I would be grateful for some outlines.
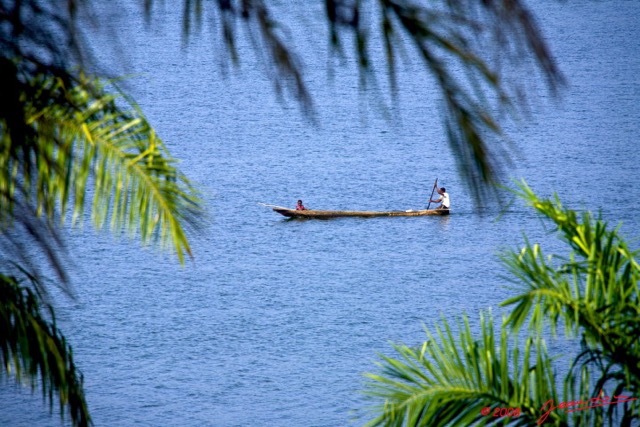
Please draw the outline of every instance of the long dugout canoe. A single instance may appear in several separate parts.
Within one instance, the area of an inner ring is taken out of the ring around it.
[[[449,215],[449,210],[440,209],[420,210],[396,211],[342,211],[320,210],[300,210],[278,207],[272,207],[274,211],[286,217],[294,218],[325,219],[341,217],[389,217],[400,216],[404,217],[413,216],[440,216]]]

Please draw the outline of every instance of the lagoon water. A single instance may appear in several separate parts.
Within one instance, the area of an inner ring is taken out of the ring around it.
[[[477,327],[479,310],[491,310],[497,319],[503,310],[497,305],[511,295],[497,254],[522,243],[524,234],[551,252],[564,249],[531,210],[516,201],[499,219],[495,208],[480,216],[459,175],[444,136],[436,93],[423,83],[417,60],[399,74],[400,100],[390,106],[396,120],[387,121],[378,106],[389,97],[383,88],[379,94],[358,92],[358,74],[353,66],[337,67],[334,79],[327,76],[327,45],[307,35],[324,29],[321,19],[297,20],[291,31],[297,38],[318,116],[317,124],[309,123],[294,101],[279,102],[261,63],[248,53],[239,72],[220,73],[221,45],[205,30],[181,49],[180,9],[167,4],[147,31],[138,8],[104,17],[111,31],[95,55],[115,71],[136,74],[126,84],[185,171],[203,193],[209,225],[191,238],[195,258],[182,268],[173,256],[89,228],[70,231],[68,241],[72,253],[75,300],[57,299],[60,326],[70,341],[84,377],[88,401],[97,426],[340,426],[363,423],[363,372],[376,372],[377,353],[392,354],[390,341],[414,345],[424,341],[423,327],[436,325],[442,315],[453,320],[465,311]],[[518,151],[508,177],[523,178],[543,197],[556,192],[567,206],[599,212],[631,239],[640,236],[640,149],[640,3],[635,1],[585,1],[580,3],[546,1],[534,2],[539,22],[569,84],[555,100],[540,85],[530,118],[507,129]],[[258,202],[292,206],[299,197],[309,208],[378,210],[423,208],[436,176],[452,195],[453,212],[450,217],[343,219],[328,221],[287,221]],[[4,382],[0,389],[0,426],[59,426],[59,417],[50,417],[40,395]],[[124,52],[108,48],[117,34]]]

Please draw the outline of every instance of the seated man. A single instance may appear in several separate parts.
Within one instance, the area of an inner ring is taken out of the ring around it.
[[[306,209],[302,203],[302,200],[299,200],[297,201],[296,210],[306,210]]]
[[[449,210],[450,206],[450,200],[449,196],[444,187],[442,187],[438,189],[437,190],[441,197],[436,200],[430,200],[430,202],[438,203],[442,204],[435,209],[442,209]]]

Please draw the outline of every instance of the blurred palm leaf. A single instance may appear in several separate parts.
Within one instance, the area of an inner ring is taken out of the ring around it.
[[[354,41],[354,61],[359,69],[362,88],[376,87],[377,70],[386,68],[392,96],[397,92],[397,70],[409,47],[423,62],[425,71],[434,79],[424,84],[434,84],[441,94],[437,99],[427,99],[424,103],[441,104],[449,146],[457,163],[459,173],[472,191],[478,203],[487,195],[498,196],[491,185],[502,180],[503,169],[511,163],[509,154],[512,150],[500,123],[507,117],[518,117],[527,112],[527,95],[534,90],[530,86],[543,81],[554,93],[563,83],[563,78],[544,40],[533,15],[521,0],[502,0],[492,1],[470,0],[453,1],[385,0],[324,0],[330,43],[334,54],[344,57],[343,40]],[[275,70],[271,76],[279,94],[286,89],[299,100],[307,112],[313,112],[312,100],[302,72],[303,65],[292,49],[282,22],[287,20],[285,13],[298,6],[260,0],[225,0],[211,3],[184,0],[183,33],[186,40],[194,32],[192,22],[201,23],[203,14],[208,13],[219,29],[233,63],[239,64],[240,56],[237,49],[238,25],[244,26],[259,54],[266,52],[267,70]],[[381,43],[384,56],[382,67],[377,67],[373,53],[375,43]],[[145,9],[149,18],[153,13],[155,0],[145,0]],[[541,78],[521,78],[525,74]]]
[[[51,407],[57,397],[62,417],[68,409],[73,426],[91,424],[82,386],[82,378],[75,365],[71,348],[56,325],[54,311],[40,272],[46,269],[36,248],[40,249],[58,276],[56,283],[70,293],[65,265],[68,261],[60,231],[66,220],[78,225],[87,215],[98,229],[109,226],[116,235],[124,231],[138,235],[143,242],[156,242],[173,248],[182,263],[191,252],[187,239],[187,230],[199,223],[200,201],[189,181],[175,166],[175,162],[138,107],[118,90],[116,83],[87,77],[81,71],[89,50],[80,27],[92,23],[91,1],[75,0],[62,3],[46,0],[0,1],[0,169],[0,262],[4,271],[0,272],[0,345],[3,373],[15,378],[18,383],[40,388]]]
[[[196,194],[186,177],[177,170],[164,145],[137,107],[120,95],[106,92],[101,81],[83,78],[70,87],[60,78],[39,76],[30,83],[35,87],[36,98],[22,98],[26,128],[22,132],[23,138],[14,138],[5,121],[0,119],[0,206],[6,221],[12,214],[17,203],[32,207],[36,216],[51,222],[63,223],[69,216],[73,224],[82,221],[84,211],[88,207],[87,194],[92,190],[93,196],[90,205],[90,216],[98,229],[108,224],[115,233],[126,228],[131,234],[138,233],[143,242],[158,241],[164,245],[171,244],[182,262],[185,254],[191,254],[184,227],[196,224],[199,202]]]
[[[41,388],[44,397],[53,405],[54,394],[59,397],[60,413],[64,419],[67,407],[73,425],[84,426],[92,424],[83,390],[82,376],[75,367],[72,349],[56,325],[53,310],[49,307],[43,314],[40,296],[32,291],[33,285],[27,286],[20,284],[17,278],[0,274],[0,357],[3,371],[13,376],[19,384],[29,384],[33,390],[37,387]]]
[[[164,145],[135,104],[119,94],[114,84],[108,92],[101,80],[87,78],[80,74],[77,78],[63,78],[51,73],[36,75],[22,82],[24,90],[13,93],[19,98],[11,115],[0,117],[0,258],[3,262],[2,291],[0,298],[0,345],[4,370],[19,382],[40,386],[51,406],[56,396],[61,407],[61,415],[67,407],[74,425],[89,425],[90,420],[79,373],[74,363],[70,347],[56,325],[55,318],[39,273],[41,267],[29,243],[33,242],[43,251],[62,283],[66,283],[64,260],[65,249],[59,230],[67,219],[73,224],[81,223],[86,213],[97,228],[108,226],[117,234],[125,230],[138,235],[143,242],[157,242],[172,246],[181,262],[191,252],[187,238],[187,228],[198,224],[200,209],[198,196],[186,177],[176,168]],[[12,268],[7,262],[10,258],[17,262]],[[47,317],[40,313],[43,306],[47,308]]]

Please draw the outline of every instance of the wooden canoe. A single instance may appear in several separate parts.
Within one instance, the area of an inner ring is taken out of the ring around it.
[[[440,216],[449,215],[449,210],[441,210],[437,209],[423,210],[393,211],[341,211],[319,210],[298,210],[280,207],[272,207],[273,210],[286,217],[294,218],[325,219],[341,217],[391,217],[400,216],[404,217],[413,216]]]

